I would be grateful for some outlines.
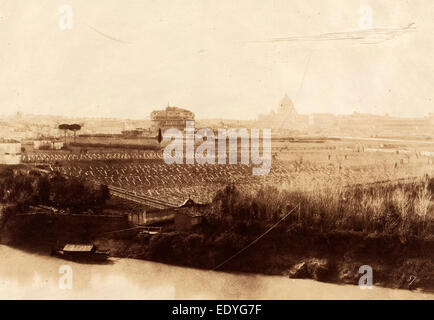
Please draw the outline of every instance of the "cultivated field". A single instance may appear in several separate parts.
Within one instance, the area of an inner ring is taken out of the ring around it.
[[[302,191],[343,187],[357,184],[386,183],[390,181],[411,179],[432,173],[433,165],[433,157],[431,153],[434,145],[405,143],[395,144],[375,142],[328,140],[310,142],[272,141],[272,161],[270,174],[263,176],[252,176],[252,165],[197,165],[166,165],[162,159],[162,151],[129,150],[122,152],[110,150],[90,149],[85,153],[73,152],[42,152],[28,153],[24,158],[26,162],[45,164],[50,170],[100,183],[123,188],[137,193],[154,197],[173,203],[180,203],[188,197],[200,202],[210,202],[217,191],[230,183],[234,183],[247,193],[254,192],[264,185],[273,185],[282,189]]]

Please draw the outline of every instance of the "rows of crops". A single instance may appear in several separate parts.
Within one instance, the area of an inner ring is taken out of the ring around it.
[[[211,201],[216,191],[233,182],[247,191],[254,191],[262,185],[270,184],[293,189],[310,189],[351,185],[401,179],[424,174],[431,168],[407,165],[396,167],[384,164],[375,166],[357,167],[351,167],[335,163],[319,164],[308,162],[300,163],[295,161],[289,162],[273,162],[269,175],[257,176],[252,175],[252,166],[239,164],[233,165],[219,165],[177,164],[169,165],[161,161],[134,160],[136,161],[116,161],[108,164],[103,161],[93,162],[69,162],[61,165],[49,164],[50,170],[59,172],[65,175],[77,177],[108,185],[121,187],[139,194],[147,195],[173,202],[180,202],[189,197],[201,202]]]
[[[26,163],[38,162],[39,163],[49,163],[57,161],[87,161],[110,160],[130,160],[153,159],[162,159],[162,153],[157,151],[147,151],[143,152],[102,152],[80,153],[67,153],[63,152],[43,153],[38,153],[24,154],[22,157],[22,161]]]

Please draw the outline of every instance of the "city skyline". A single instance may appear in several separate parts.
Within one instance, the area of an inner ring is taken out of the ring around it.
[[[151,120],[150,115],[152,112],[159,111],[164,111],[166,107],[175,107],[189,110],[194,113],[196,112],[188,107],[171,104],[167,104],[166,106],[158,106],[151,108],[149,113],[142,117],[103,116],[93,115],[89,116],[83,115],[70,115],[58,113],[52,113],[22,112],[20,109],[15,111],[0,113],[0,117],[14,117],[21,116],[52,117],[76,119],[104,119],[127,120],[137,121],[140,120]],[[323,114],[329,114],[337,117],[342,116],[349,116],[357,114],[363,115],[393,117],[391,118],[412,119],[421,119],[433,116],[434,113],[429,111],[424,115],[407,116],[403,115],[396,115],[388,113],[378,113],[360,112],[355,110],[351,112],[345,113],[320,112],[304,113],[298,112],[296,106],[294,106],[296,114],[308,116],[308,115]],[[228,120],[251,121],[261,121],[260,116],[268,115],[271,113],[277,114],[280,104],[276,103],[275,107],[270,107],[268,112],[259,113],[252,118],[232,118],[215,116],[217,117],[196,117],[197,120]]]
[[[404,1],[389,1],[368,4],[372,10],[372,27],[367,31],[359,30],[361,2],[334,0],[326,4],[316,0],[308,9],[299,1],[273,1],[273,5],[257,3],[214,3],[207,1],[182,2],[158,6],[136,2],[126,5],[111,1],[75,1],[72,5],[72,30],[59,29],[59,3],[47,1],[19,6],[12,1],[0,5],[0,38],[5,45],[1,55],[0,113],[33,113],[83,117],[107,117],[143,119],[153,110],[165,107],[166,103],[192,110],[198,118],[256,119],[258,115],[275,109],[282,95],[287,92],[299,114],[323,113],[350,114],[354,112],[407,117],[423,117],[433,110],[434,70],[429,60],[434,50],[433,22],[429,15],[431,3],[425,1],[423,6],[411,6]]]

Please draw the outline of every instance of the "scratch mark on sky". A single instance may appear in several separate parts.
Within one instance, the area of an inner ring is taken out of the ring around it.
[[[302,90],[304,83],[308,68],[309,68],[312,52],[313,51],[310,51],[306,64],[302,78],[300,85],[300,86],[297,93],[297,97],[299,97],[300,93]]]
[[[416,30],[415,24],[411,22],[409,25],[402,27],[373,28],[364,30],[359,30],[340,32],[325,33],[316,35],[283,37],[279,38],[274,38],[259,42],[305,42],[312,41],[310,42],[319,41],[356,41],[362,44],[377,44],[386,41],[395,39],[396,37]]]
[[[114,37],[100,31],[89,25],[87,25],[88,27],[97,33],[106,38],[120,43],[126,44],[131,43]]]

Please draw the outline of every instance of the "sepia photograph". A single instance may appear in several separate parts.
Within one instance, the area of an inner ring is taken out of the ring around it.
[[[129,0],[43,0],[33,1],[1,0],[0,7],[0,300],[114,300],[169,301],[161,316],[223,319],[265,316],[268,300],[434,300],[434,19],[434,2],[429,0],[237,0]],[[217,303],[229,299],[231,304]]]

